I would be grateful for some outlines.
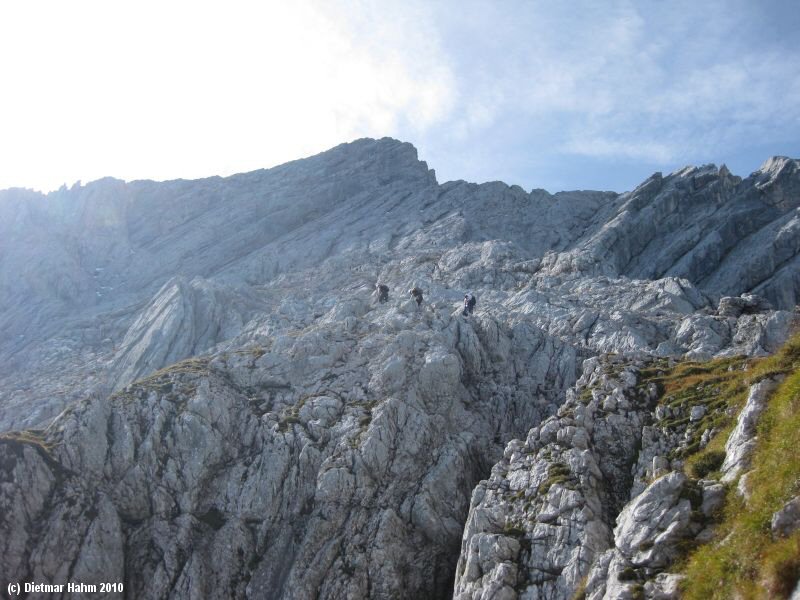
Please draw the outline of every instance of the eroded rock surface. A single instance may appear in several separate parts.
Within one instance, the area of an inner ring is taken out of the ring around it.
[[[4,471],[0,505],[15,508],[2,519],[9,547],[0,576],[15,581],[39,565],[64,564],[74,573],[108,568],[104,576],[123,580],[134,597],[159,598],[174,594],[183,597],[393,597],[400,589],[412,596],[448,597],[472,487],[502,451],[501,440],[524,434],[521,424],[540,421],[549,409],[543,389],[563,390],[575,379],[575,351],[526,323],[506,324],[482,315],[468,321],[442,313],[406,312],[403,304],[380,307],[377,322],[353,316],[296,335],[276,337],[270,345],[182,362],[107,397],[88,399],[71,407],[43,434],[41,445],[0,441],[13,466]],[[41,553],[58,547],[59,560]],[[103,556],[114,564],[95,562]]]
[[[0,436],[0,580],[123,581],[130,598],[569,598],[583,584],[589,597],[673,597],[679,577],[668,570],[682,541],[713,535],[710,519],[721,506],[719,483],[683,476],[681,451],[710,440],[709,407],[658,404],[658,389],[646,382],[642,371],[680,359],[765,355],[785,341],[799,289],[798,161],[776,157],[744,181],[713,165],[654,176],[630,193],[526,191],[503,184],[440,183],[408,143],[365,139],[280,167],[226,178],[158,183],[104,180],[47,195],[15,190],[0,193],[0,362],[0,430],[39,428]],[[464,318],[460,306],[466,290],[478,297],[476,313]],[[389,302],[379,304],[373,293],[377,281],[390,287]],[[425,291],[420,308],[407,294],[414,285]]]
[[[440,184],[410,144],[384,139],[355,141],[310,158],[251,173],[193,181],[124,183],[110,178],[44,195],[22,190],[0,191],[0,362],[0,430],[44,426],[68,404],[88,392],[108,393],[173,362],[226,345],[233,347],[308,325],[339,302],[364,301],[379,278],[398,295],[418,283],[427,297],[452,307],[471,289],[482,307],[513,313],[589,353],[643,351],[705,358],[723,353],[764,354],[781,344],[799,289],[798,161],[774,157],[744,181],[713,165],[654,176],[629,193],[527,191],[497,182],[478,185],[459,181]]]
[[[726,501],[727,489],[723,482],[732,481],[728,464],[741,465],[753,440],[737,432],[744,427],[751,436],[759,415],[752,408],[754,401],[763,402],[777,383],[770,378],[752,385],[725,452],[710,453],[709,460],[720,454],[717,464],[705,467],[704,474],[720,469],[714,477],[689,476],[683,460],[709,437],[707,426],[727,410],[719,385],[698,383],[694,394],[660,396],[660,386],[652,380],[669,369],[670,360],[647,356],[637,358],[602,355],[584,361],[584,371],[556,414],[530,430],[524,442],[515,440],[507,445],[503,459],[494,466],[490,477],[476,486],[462,540],[461,556],[457,567],[454,597],[460,600],[489,598],[570,600],[580,590],[586,599],[679,598],[680,575],[669,571],[691,545],[715,541],[715,529]],[[787,536],[797,526],[796,501],[790,502],[772,517],[774,536]],[[728,360],[729,369],[741,368],[741,358]]]
[[[781,378],[769,378],[752,386],[745,405],[738,417],[736,426],[727,441],[725,446],[726,456],[721,468],[723,473],[722,482],[732,482],[750,465],[750,457],[756,442],[756,429],[759,417],[766,407],[767,399],[779,382]]]

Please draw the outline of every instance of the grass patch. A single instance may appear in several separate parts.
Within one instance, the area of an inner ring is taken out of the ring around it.
[[[592,392],[594,388],[590,387],[585,387],[581,392],[578,399],[582,404],[586,405],[590,403],[593,398]]]
[[[586,600],[586,589],[588,582],[588,576],[586,574],[580,582],[573,595],[571,600]]]
[[[753,384],[766,378],[782,374],[787,375],[792,373],[800,367],[800,334],[794,336],[783,346],[779,352],[769,357],[755,361],[753,366],[748,374],[747,380],[748,384]]]
[[[28,429],[30,430],[12,431],[0,433],[0,440],[7,442],[33,445],[42,450],[49,453],[54,446],[46,440],[44,436],[44,430],[36,429]]]
[[[0,457],[0,470],[10,476],[16,464],[17,460],[21,458],[26,446],[33,448],[39,455],[57,475],[64,470],[63,466],[55,459],[51,452],[54,445],[45,438],[44,430],[36,429],[31,429],[20,431],[12,431],[0,433],[0,444],[5,446],[11,452],[5,453],[5,458]]]
[[[303,424],[295,407],[291,407],[283,410],[278,420],[278,431],[282,433],[287,432],[290,426],[301,424]]]
[[[179,362],[161,369],[137,381],[132,385],[162,384],[165,376],[179,374],[207,374],[210,359],[206,358],[191,358]]]
[[[758,425],[758,439],[752,462],[753,470],[747,479],[752,495],[746,505],[734,492],[730,493],[718,536],[725,543],[709,544],[697,548],[686,561],[683,567],[687,576],[683,588],[683,597],[687,599],[768,598],[788,598],[800,575],[800,531],[785,539],[773,540],[770,528],[771,516],[790,499],[800,493],[800,395],[800,336],[796,336],[775,356],[756,362],[743,379],[743,383],[753,383],[766,377],[781,373],[789,375],[772,395]]]
[[[717,471],[722,465],[726,455],[724,451],[718,450],[710,450],[699,455],[699,457],[690,464],[690,470],[691,474],[694,478],[701,479],[713,472]]]
[[[266,352],[265,348],[264,348],[260,346],[256,346],[258,347],[250,348],[249,353],[256,359],[258,359],[262,357]]]
[[[645,600],[644,588],[641,583],[636,583],[629,587],[630,596],[632,600]]]
[[[538,494],[542,495],[546,494],[553,485],[559,484],[571,489],[571,484],[575,483],[575,479],[571,472],[569,466],[563,463],[557,462],[550,465],[548,469],[548,478],[540,486],[538,490]]]
[[[764,359],[749,360],[744,357],[730,357],[704,362],[687,361],[674,366],[643,369],[640,373],[642,377],[640,385],[644,387],[652,383],[656,384],[661,394],[659,403],[670,408],[673,414],[658,423],[660,427],[680,431],[691,425],[691,437],[683,447],[672,451],[668,458],[686,460],[686,471],[696,477],[702,477],[715,471],[720,465],[714,466],[724,448],[725,441],[735,425],[735,416],[744,405],[749,387],[749,377],[753,366]],[[690,422],[691,407],[701,405],[706,406],[706,413],[698,422]],[[701,449],[701,437],[706,429],[714,430],[715,434],[706,447]]]

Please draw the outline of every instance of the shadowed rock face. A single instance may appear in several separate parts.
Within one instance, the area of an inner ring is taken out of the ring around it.
[[[278,335],[270,345],[181,363],[138,382],[113,395],[79,402],[57,419],[40,442],[52,450],[16,441],[0,441],[3,469],[0,505],[16,508],[3,517],[4,577],[23,575],[29,568],[46,580],[57,576],[49,570],[66,561],[74,571],[96,574],[107,567],[104,576],[126,581],[131,597],[288,597],[393,597],[400,589],[415,597],[448,597],[472,487],[502,452],[500,441],[524,434],[525,423],[538,422],[548,410],[543,389],[561,390],[575,378],[575,351],[524,323],[510,328],[486,316],[465,323],[443,310],[424,314],[403,306],[385,308],[370,321],[352,315],[295,336]],[[98,532],[90,554],[83,540],[92,531]],[[113,565],[97,565],[97,556],[114,556]],[[30,481],[33,492],[24,493],[15,485]],[[58,555],[41,555],[41,548],[59,548]],[[63,521],[66,506],[75,514]]]
[[[0,580],[125,580],[128,597],[449,598],[455,590],[462,597],[532,583],[513,569],[539,573],[543,592],[566,595],[600,556],[602,583],[633,559],[610,554],[615,516],[623,513],[634,480],[640,431],[650,412],[649,396],[632,392],[637,374],[611,384],[598,363],[589,362],[577,389],[602,381],[603,397],[596,397],[581,425],[549,421],[581,374],[581,360],[603,353],[700,357],[770,353],[785,339],[799,285],[797,264],[800,175],[797,161],[775,157],[744,181],[713,165],[654,176],[631,193],[526,191],[500,183],[438,182],[410,144],[385,139],[355,141],[310,158],[255,173],[193,181],[126,183],[108,179],[43,196],[23,190],[0,192],[0,362],[0,430],[48,426],[46,430],[0,438]],[[534,516],[559,545],[543,550],[537,565],[514,562],[533,555],[482,511]],[[508,473],[508,465],[535,483],[582,472],[581,486],[553,486],[544,505],[514,507],[506,492],[528,489]],[[468,290],[479,299],[474,315],[463,317],[460,306]],[[381,305],[372,294],[377,281],[390,286],[390,301]],[[425,301],[419,309],[406,290],[423,288]],[[552,514],[568,515],[568,525],[553,526]]]

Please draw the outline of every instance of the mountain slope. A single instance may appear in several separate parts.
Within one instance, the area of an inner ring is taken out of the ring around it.
[[[6,334],[0,342],[0,358],[8,367],[0,376],[0,427],[40,426],[88,387],[102,393],[130,382],[132,374],[117,364],[128,352],[129,330],[152,306],[159,289],[173,277],[206,278],[250,296],[271,297],[272,307],[291,298],[320,304],[308,313],[328,310],[323,298],[332,301],[381,277],[400,290],[415,280],[442,288],[439,299],[455,302],[465,287],[478,287],[482,299],[495,295],[501,303],[521,286],[548,292],[553,282],[599,277],[653,278],[673,275],[692,282],[714,308],[720,296],[756,291],[778,308],[793,308],[797,286],[798,161],[774,158],[744,181],[712,166],[682,170],[666,177],[655,175],[632,192],[620,195],[604,192],[531,193],[498,182],[479,185],[455,182],[440,185],[410,144],[386,140],[360,140],[312,157],[270,169],[231,177],[189,181],[125,183],[108,179],[43,196],[18,189],[0,193],[0,323]],[[247,317],[269,322],[276,313],[269,308]],[[205,348],[194,346],[192,352],[209,350],[217,340],[206,338]],[[647,341],[654,348],[670,335]],[[164,367],[169,362],[150,362],[149,369]],[[168,361],[191,356],[171,354]]]
[[[600,600],[604,598],[786,598],[800,590],[800,519],[797,483],[800,465],[789,450],[797,436],[798,340],[797,336],[773,358],[748,361],[740,356],[701,363],[615,357],[592,358],[584,363],[584,372],[556,415],[530,430],[525,440],[511,441],[488,479],[479,483],[473,494],[456,575],[454,598],[508,597]]]
[[[565,595],[592,572],[598,588],[613,584],[614,519],[650,484],[643,432],[650,431],[657,396],[636,386],[651,363],[714,358],[732,363],[776,351],[788,336],[797,287],[798,162],[777,158],[743,181],[713,166],[654,176],[630,193],[531,191],[503,184],[439,183],[411,145],[386,139],[361,140],[273,169],[225,178],[158,183],[105,180],[45,196],[16,190],[0,193],[0,322],[7,333],[0,341],[0,429],[19,429],[0,438],[2,580],[124,580],[128,597],[447,597],[503,588],[514,568],[520,589],[538,577],[538,592]],[[526,550],[527,525],[481,517],[481,493],[485,502],[541,517],[555,545],[546,557]],[[583,502],[553,516],[534,489],[546,480],[557,504]],[[468,318],[460,313],[466,290],[478,296],[477,311]],[[389,302],[379,304],[373,293],[377,281],[390,286]],[[576,414],[597,425],[581,443]],[[506,466],[528,460],[533,474],[510,474]],[[677,475],[667,491],[678,499],[687,482]],[[551,444],[549,457],[531,463],[538,444]],[[418,307],[406,290],[422,287],[426,300]]]

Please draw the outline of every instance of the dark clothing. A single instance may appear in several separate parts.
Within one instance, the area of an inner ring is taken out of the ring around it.
[[[419,307],[423,301],[423,294],[422,290],[416,287],[409,292],[415,298],[418,305]]]
[[[476,298],[470,294],[466,294],[464,300],[464,309],[462,315],[467,316],[472,313],[476,304]]]
[[[388,301],[388,296],[389,290],[388,286],[382,284],[378,286],[378,299],[380,303],[384,303]]]

